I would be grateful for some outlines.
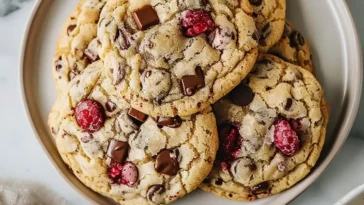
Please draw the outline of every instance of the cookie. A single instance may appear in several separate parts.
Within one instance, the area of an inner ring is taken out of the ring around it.
[[[202,0],[184,1],[180,0],[168,1],[161,0],[143,1],[132,0],[128,1],[116,0],[109,0],[103,9],[100,19],[98,35],[101,44],[99,52],[100,56],[105,62],[105,67],[109,76],[118,89],[118,95],[130,102],[133,107],[152,116],[188,116],[204,109],[231,91],[250,71],[254,64],[257,55],[259,36],[252,14],[245,11],[238,0],[208,1]]]
[[[61,32],[56,45],[56,51],[53,60],[53,64],[52,68],[53,76],[56,86],[58,92],[62,92],[67,86],[70,80],[72,79],[86,68],[89,64],[98,60],[99,59],[97,47],[98,43],[96,38],[97,30],[97,25],[102,7],[106,4],[106,0],[81,0],[77,7],[68,19]]]
[[[66,93],[60,94],[49,116],[49,127],[55,139],[56,145],[61,156],[72,172],[87,186],[93,190],[122,204],[168,204],[195,190],[211,170],[218,147],[218,137],[215,118],[211,109],[199,113],[188,117],[175,117],[171,118],[165,117],[153,118],[141,112],[130,107],[128,103],[110,93],[116,91],[110,79],[102,75],[103,64],[100,60],[90,65],[70,82]]]
[[[290,22],[286,21],[285,26],[284,32],[279,42],[270,49],[268,53],[275,55],[293,64],[298,65],[303,68],[313,73],[314,72],[314,68],[312,60],[312,53],[310,47],[310,45],[305,37],[297,30],[294,27]]]
[[[259,46],[259,52],[265,53],[274,45],[279,41],[283,33],[285,24],[286,12],[286,0],[242,0],[241,6],[248,12],[252,12],[254,17],[256,21],[256,25],[260,35]]]
[[[217,102],[213,107],[214,112],[216,116],[220,141],[220,145],[213,170],[204,181],[200,188],[206,191],[222,197],[235,200],[250,201],[279,193],[291,187],[307,175],[318,159],[324,143],[329,115],[329,108],[324,97],[324,92],[319,83],[311,73],[301,67],[291,64],[271,55],[261,55],[251,74],[227,96]]]

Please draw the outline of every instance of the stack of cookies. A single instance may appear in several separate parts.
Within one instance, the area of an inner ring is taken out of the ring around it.
[[[57,43],[53,71],[58,97],[49,116],[49,125],[61,157],[80,181],[93,190],[122,204],[170,204],[198,188],[224,198],[249,201],[279,193],[291,187],[305,177],[315,165],[324,143],[329,113],[323,90],[313,73],[310,48],[304,37],[286,19],[286,0],[81,0],[65,25]]]

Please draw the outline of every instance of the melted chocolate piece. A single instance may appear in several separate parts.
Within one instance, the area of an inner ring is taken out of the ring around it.
[[[272,29],[270,23],[266,23],[262,28],[260,32],[260,39],[259,44],[263,46],[266,46],[266,42],[265,41],[269,34],[271,33]]]
[[[284,109],[287,111],[290,109],[293,103],[293,102],[292,98],[288,98]]]
[[[304,45],[305,44],[305,40],[301,33],[297,32],[299,31],[296,31],[292,32],[289,38],[290,38],[290,46],[293,47],[297,47],[297,48]]]
[[[145,30],[155,25],[159,24],[159,19],[155,11],[152,6],[148,5],[147,5],[135,11],[132,14],[134,20],[139,30]]]
[[[215,184],[218,185],[222,185],[223,184],[223,180],[220,178],[219,178],[215,180]]]
[[[250,4],[254,6],[260,6],[262,4],[262,0],[249,0]]]
[[[204,77],[203,71],[202,70],[200,66],[196,67],[196,75],[189,75],[182,77],[181,82],[181,87],[183,95],[187,96],[191,96],[197,92],[197,91],[205,86]]]
[[[268,193],[269,189],[269,183],[267,182],[263,182],[251,188],[252,193],[255,194],[261,194]]]
[[[250,104],[253,100],[254,96],[254,94],[250,87],[242,83],[236,87],[231,93],[231,98],[234,104],[241,106],[246,106]]]
[[[149,116],[133,108],[130,108],[128,112],[128,115],[134,119],[138,122],[142,123],[146,121],[148,117]]]
[[[115,103],[110,100],[109,100],[105,103],[105,107],[108,112],[112,112],[116,110],[117,106]]]
[[[107,150],[107,156],[111,158],[115,161],[122,163],[125,162],[126,159],[128,155],[129,148],[129,144],[126,142],[119,141],[114,139],[112,139],[109,143]]]
[[[147,191],[147,199],[152,202],[158,203],[158,198],[157,198],[158,196],[162,198],[162,199],[164,198],[160,196],[164,193],[165,193],[166,189],[165,189],[164,185],[153,185],[149,187]]]
[[[166,126],[172,128],[176,128],[180,127],[182,123],[182,119],[178,116],[174,117],[159,117],[156,119],[155,120],[159,126],[162,126],[160,127]]]
[[[77,26],[78,25],[69,25],[67,29],[67,33],[69,36],[72,32]]]
[[[163,150],[163,151],[159,153],[156,159],[155,166],[155,170],[159,173],[165,174],[168,175],[176,175],[179,169],[179,165],[177,159],[173,157],[173,151],[169,150]]]

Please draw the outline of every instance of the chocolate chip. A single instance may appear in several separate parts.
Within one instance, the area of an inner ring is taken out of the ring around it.
[[[145,75],[146,78],[149,78],[151,76],[152,72],[153,71],[147,71]]]
[[[126,32],[120,29],[118,29],[115,36],[114,40],[119,46],[121,50],[125,50],[129,48],[130,47],[130,43],[128,39],[127,40]]]
[[[271,27],[270,23],[266,23],[262,28],[260,32],[261,36],[264,38],[266,38],[271,32]]]
[[[255,194],[259,194],[268,193],[269,189],[269,183],[267,182],[263,182],[251,188],[252,193]]]
[[[297,32],[299,31],[295,31],[291,33],[290,38],[290,46],[293,47],[297,47],[297,48],[304,45],[305,44],[305,40],[301,33]]]
[[[256,31],[252,34],[252,38],[256,41],[259,41],[260,36],[258,31]]]
[[[113,84],[115,85],[119,85],[125,77],[126,72],[124,66],[121,64],[120,63],[116,69],[112,69],[112,67],[110,70],[112,74],[113,78]]]
[[[139,30],[145,30],[155,25],[159,24],[159,19],[155,11],[152,6],[148,5],[145,6],[137,10],[132,13],[133,18]]]
[[[220,178],[219,178],[215,180],[215,184],[220,186],[221,184],[222,186],[223,180]]]
[[[149,116],[133,108],[130,108],[128,112],[128,115],[137,121],[136,124],[137,122],[142,123],[146,121],[148,117]],[[140,127],[140,124],[139,125]]]
[[[105,103],[105,107],[108,112],[112,112],[116,110],[117,106],[115,103],[110,100],[109,100]]]
[[[230,194],[229,193],[229,197],[232,197],[234,195]]]
[[[266,64],[264,65],[272,64],[272,61],[269,59],[264,59],[266,58],[260,60],[255,64]]]
[[[180,84],[181,82],[181,87],[183,95],[187,96],[191,96],[197,92],[197,91],[205,86],[204,77],[203,71],[202,70],[200,66],[196,67],[196,75],[187,75],[183,77],[182,78]]]
[[[78,25],[69,25],[67,29],[67,33],[69,36],[72,32],[77,26]]]
[[[250,4],[256,6],[260,6],[262,4],[262,0],[249,0]]]
[[[166,126],[172,128],[176,128],[180,127],[182,123],[182,119],[178,116],[174,117],[159,117],[155,120],[159,126]]]
[[[94,62],[98,60],[99,58],[98,54],[93,52],[92,50],[88,49],[87,48],[84,52],[84,55],[92,62]]]
[[[128,155],[129,147],[129,143],[120,141],[113,139],[109,142],[107,150],[107,156],[111,158],[115,161],[122,163],[125,161]]]
[[[288,98],[285,106],[285,110],[288,111],[291,107],[293,103],[293,102],[292,98]]]
[[[170,150],[162,150],[164,151],[160,152],[156,158],[155,166],[155,170],[159,173],[165,174],[168,175],[176,175],[179,169],[179,165],[177,160],[174,156],[173,158],[174,153]]]
[[[63,67],[62,64],[62,57],[60,57],[59,60],[55,61],[55,67],[56,71],[58,71],[59,72],[62,68]]]
[[[158,196],[161,196],[164,192],[165,194],[166,189],[165,189],[164,185],[153,185],[149,187],[147,191],[147,199],[152,202],[160,204],[159,203],[159,202]],[[163,197],[159,197],[161,199],[165,198]]]
[[[84,54],[91,62],[95,62],[95,61],[99,60],[98,50],[98,46],[97,39],[93,39],[84,52]]]
[[[269,34],[271,33],[272,29],[270,23],[266,23],[262,28],[260,31],[260,37],[259,44],[263,46],[266,46],[266,42],[265,41]]]
[[[242,83],[241,82],[231,93],[231,98],[234,104],[241,106],[246,106],[250,104],[253,100],[254,96],[254,94],[251,88],[248,86]]]

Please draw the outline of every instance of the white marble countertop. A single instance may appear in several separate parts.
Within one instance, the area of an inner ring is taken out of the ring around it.
[[[20,0],[0,0],[0,95],[2,99],[0,101],[0,140],[0,181],[11,178],[25,180],[42,185],[46,191],[42,194],[47,195],[51,193],[55,193],[64,198],[71,204],[87,204],[87,202],[66,183],[51,165],[45,154],[35,138],[24,113],[20,98],[20,90],[18,80],[18,68],[21,40],[25,29],[25,25],[34,1]],[[336,158],[318,180],[296,199],[291,204],[298,205],[302,204],[331,205],[349,191],[359,185],[364,183],[364,130],[361,125],[364,120],[364,98],[361,104],[362,105],[355,124],[350,136],[342,149]],[[362,39],[361,44],[364,49],[364,24],[361,20],[363,16],[364,4],[364,0],[347,0],[354,17],[356,21],[359,32]],[[16,2],[8,8],[12,11],[9,15],[3,6],[9,6],[12,2]]]

